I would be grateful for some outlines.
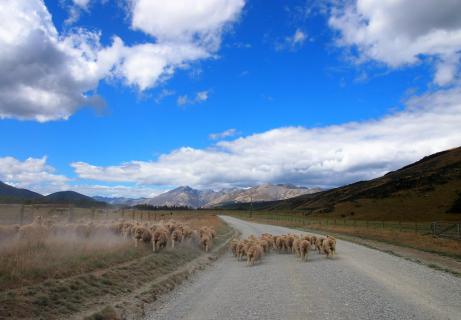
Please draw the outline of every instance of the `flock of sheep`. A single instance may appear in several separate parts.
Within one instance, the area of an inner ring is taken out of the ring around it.
[[[264,232],[259,238],[253,235],[243,240],[235,239],[231,240],[230,248],[234,256],[240,261],[246,257],[248,265],[253,265],[261,260],[263,256],[273,250],[279,253],[293,253],[302,261],[307,261],[309,250],[315,250],[320,254],[325,254],[327,258],[336,255],[336,239],[330,236],[320,237],[305,235],[288,234],[284,235],[272,235]]]
[[[124,240],[133,239],[137,248],[139,243],[152,244],[153,251],[156,252],[166,247],[170,242],[173,249],[177,243],[189,240],[199,245],[202,250],[208,252],[212,246],[212,242],[216,235],[214,228],[210,226],[203,226],[196,230],[187,225],[174,220],[154,222],[142,222],[121,220],[106,222],[87,222],[83,221],[76,223],[64,223],[52,218],[44,218],[38,215],[31,223],[23,225],[0,225],[0,240],[15,239],[38,243],[42,242],[50,236],[67,236],[74,235],[80,238],[88,238],[107,235],[115,235],[123,237]]]

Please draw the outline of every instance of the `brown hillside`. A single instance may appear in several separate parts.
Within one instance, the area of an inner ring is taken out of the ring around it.
[[[310,216],[363,219],[404,220],[416,220],[420,221],[439,220],[461,220],[461,214],[458,203],[461,193],[461,147],[428,156],[414,163],[375,179],[368,181],[363,181],[326,191],[260,205],[259,208],[269,210],[296,210]]]

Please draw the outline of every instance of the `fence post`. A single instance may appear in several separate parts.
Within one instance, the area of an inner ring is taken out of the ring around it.
[[[366,229],[370,228],[369,227],[369,222],[370,221],[366,220]]]
[[[399,225],[399,232],[402,232],[402,226],[401,221],[398,221]]]
[[[459,223],[458,222],[457,227],[458,238],[461,238],[461,223]]]
[[[384,219],[382,222],[382,229],[384,229],[385,225]]]

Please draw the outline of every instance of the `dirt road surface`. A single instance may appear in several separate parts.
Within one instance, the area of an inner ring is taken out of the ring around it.
[[[146,319],[189,319],[193,320],[256,319],[397,319],[461,319],[461,278],[379,251],[345,241],[337,241],[337,255],[333,260],[310,250],[308,262],[304,263],[296,260],[295,256],[288,254],[272,254],[265,256],[261,264],[252,267],[246,266],[246,262],[238,262],[228,253],[205,271],[196,275],[193,280],[146,308]],[[242,237],[266,232],[276,234],[298,232],[288,228],[252,223],[229,217],[222,217],[225,221],[242,233]]]

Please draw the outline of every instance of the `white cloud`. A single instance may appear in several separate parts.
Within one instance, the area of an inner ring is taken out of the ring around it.
[[[307,38],[307,37],[304,32],[298,29],[295,33],[292,39],[293,44],[300,44],[304,42]]]
[[[166,98],[175,94],[175,92],[174,90],[166,89],[162,89],[158,95],[156,96],[155,101],[157,104],[161,103],[162,100]]]
[[[73,4],[83,9],[87,9],[90,2],[90,0],[72,0]]]
[[[12,157],[2,157],[0,160],[0,181],[22,188],[29,188],[35,191],[40,192],[59,189],[69,181],[67,177],[55,173],[55,169],[47,164],[47,157],[37,158],[27,158],[24,162]]]
[[[56,119],[66,119],[80,107],[84,105],[101,106],[101,100],[90,92],[96,85],[103,71],[95,63],[93,48],[99,44],[99,35],[78,30],[64,38],[60,37],[52,23],[50,15],[42,2],[31,0],[9,0],[0,2],[0,118],[34,119],[40,121],[46,121]]]
[[[209,91],[200,91],[196,93],[194,98],[189,98],[188,95],[182,95],[177,98],[177,105],[182,106],[184,106],[190,104],[197,104],[202,103],[208,100],[209,96]]]
[[[297,29],[293,35],[291,36],[286,36],[284,40],[280,42],[276,42],[275,47],[275,49],[279,51],[288,49],[291,50],[295,50],[303,46],[305,42],[308,38],[306,33],[300,29]]]
[[[57,174],[55,169],[47,163],[47,157],[37,158],[27,158],[24,162],[13,157],[0,157],[0,181],[16,187],[29,189],[45,195],[58,191],[71,190],[90,196],[127,197],[135,198],[144,197],[152,197],[165,191],[166,190],[147,186],[129,185],[119,185],[111,186],[100,184],[79,184],[64,175]]]
[[[359,61],[372,60],[381,62],[393,68],[419,63],[424,57],[431,56],[440,60],[435,81],[439,85],[447,84],[453,80],[455,72],[459,65],[459,57],[458,53],[461,49],[461,1],[455,0],[422,0],[417,2],[409,0],[356,0],[345,5],[334,9],[329,20],[330,26],[339,31],[341,35],[337,43],[342,46],[355,46],[360,53]]]
[[[104,181],[115,181],[157,185],[190,185],[199,187],[242,186],[268,182],[287,182],[315,186],[335,186],[359,180],[372,178],[417,160],[429,154],[461,145],[459,126],[461,122],[461,89],[453,89],[419,96],[408,100],[406,109],[377,120],[348,123],[341,125],[316,128],[290,127],[280,128],[230,141],[221,141],[209,149],[198,149],[184,147],[162,155],[156,161],[133,161],[113,166],[101,167],[82,162],[76,162],[72,164],[77,174],[82,178]]]
[[[155,41],[127,46],[120,37],[114,36],[112,45],[105,47],[100,44],[100,33],[74,28],[64,34],[59,34],[52,21],[51,16],[42,0],[5,0],[0,3],[0,74],[0,118],[34,119],[41,122],[59,119],[66,119],[83,106],[94,106],[101,107],[104,103],[95,93],[101,80],[109,78],[121,79],[126,85],[135,87],[142,91],[153,87],[172,76],[176,69],[184,67],[196,60],[210,58],[219,47],[221,34],[225,26],[237,18],[244,4],[243,0],[204,1],[200,6],[192,2],[174,1],[133,1],[132,6],[133,27],[155,37]],[[86,9],[90,2],[81,0],[74,3],[76,7]],[[158,15],[155,24],[150,17]],[[178,24],[177,29],[172,28],[175,20]]]
[[[214,140],[216,140],[230,137],[234,136],[238,134],[237,130],[234,128],[230,128],[232,129],[229,129],[219,133],[212,133],[209,135],[209,139]]]
[[[195,101],[199,102],[203,102],[207,100],[208,100],[209,95],[208,91],[199,91],[201,92],[197,92],[196,96]]]
[[[166,191],[165,189],[152,188],[140,186],[133,186],[117,185],[113,186],[101,185],[98,184],[94,185],[71,185],[66,188],[90,196],[118,197],[133,198],[150,198],[158,195]]]
[[[132,0],[132,27],[151,35],[161,42],[174,42],[178,41],[191,43],[194,42],[201,46],[210,46],[214,49],[219,45],[221,33],[226,24],[237,19],[245,3],[244,0],[201,0],[200,3],[186,0],[171,0],[167,1],[157,0]]]

